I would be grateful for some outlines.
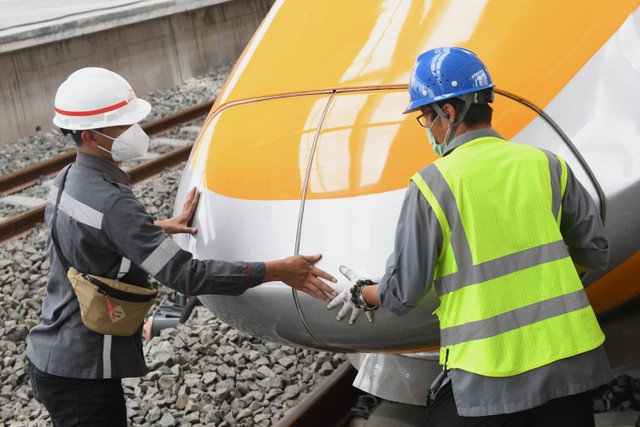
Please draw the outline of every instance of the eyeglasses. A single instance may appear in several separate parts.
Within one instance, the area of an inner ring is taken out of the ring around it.
[[[427,128],[428,120],[428,116],[432,115],[429,113],[422,113],[420,116],[416,117],[416,119],[420,126],[424,128]]]

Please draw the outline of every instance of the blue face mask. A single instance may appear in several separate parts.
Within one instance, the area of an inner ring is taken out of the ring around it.
[[[441,157],[443,156],[446,146],[444,143],[440,144],[438,144],[431,130],[431,128],[440,116],[438,115],[436,118],[428,128],[426,128],[426,132],[429,139],[430,144],[433,149],[435,153]]]

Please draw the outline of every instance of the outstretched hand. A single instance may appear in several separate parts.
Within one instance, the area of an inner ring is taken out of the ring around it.
[[[264,282],[279,280],[293,288],[303,292],[315,298],[328,302],[330,299],[327,294],[334,296],[338,294],[336,291],[321,279],[325,279],[335,283],[336,279],[328,273],[314,266],[321,258],[321,254],[311,256],[307,256],[301,255],[288,257],[280,260],[265,263],[266,267]]]
[[[189,233],[193,235],[197,233],[197,228],[189,226],[189,224],[194,214],[198,204],[200,193],[195,186],[186,196],[183,206],[183,211],[179,214],[171,218],[163,220],[156,220],[154,224],[162,227],[167,234]]]
[[[374,319],[373,311],[362,308],[357,306],[352,299],[352,294],[351,289],[366,279],[353,272],[348,266],[340,265],[340,271],[350,282],[349,286],[345,287],[345,289],[327,305],[327,309],[331,310],[341,304],[342,305],[335,319],[340,322],[348,315],[348,324],[353,325],[361,312],[365,311],[368,322],[372,323]]]

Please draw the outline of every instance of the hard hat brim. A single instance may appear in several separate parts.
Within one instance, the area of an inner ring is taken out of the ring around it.
[[[81,130],[98,129],[107,127],[122,126],[130,126],[143,120],[151,112],[151,105],[146,101],[137,97],[135,101],[125,107],[116,113],[112,114],[99,114],[92,116],[87,116],[84,120],[76,118],[75,120],[67,120],[65,116],[57,113],[53,119],[53,124],[59,128],[73,130]]]

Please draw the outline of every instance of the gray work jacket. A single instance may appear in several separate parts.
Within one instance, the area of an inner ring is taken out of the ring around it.
[[[541,405],[551,399],[580,393],[594,388],[614,378],[603,347],[594,350],[569,358],[511,377],[487,377],[456,369],[448,370],[459,415],[464,416],[483,416],[517,412]],[[405,196],[396,232],[394,251],[387,261],[386,272],[379,284],[379,296],[384,307],[398,315],[404,314],[417,305],[423,295],[430,291],[437,262],[443,243],[441,228],[435,214],[412,180]],[[569,169],[565,194],[562,204],[561,232],[570,254],[575,263],[588,268],[603,269],[607,267],[609,243],[605,235],[595,203]],[[497,132],[487,129],[466,133],[452,140],[444,155],[448,155],[457,147],[478,138],[489,136],[502,138]]]
[[[78,152],[76,162],[70,166],[59,205],[57,220],[58,239],[64,256],[80,272],[118,279],[133,284],[144,285],[151,274],[160,282],[186,295],[193,296],[207,294],[237,295],[262,282],[265,270],[264,263],[231,262],[211,260],[202,261],[194,259],[191,253],[183,250],[154,223],[154,219],[132,193],[128,174],[102,158]],[[48,233],[47,248],[51,263],[51,269],[39,324],[32,328],[28,337],[27,356],[37,368],[50,374],[63,377],[91,379],[143,376],[147,370],[142,352],[141,329],[132,336],[111,336],[98,334],[86,328],[82,322],[77,299]],[[53,211],[61,181],[60,173],[55,180],[47,200],[45,220],[50,232],[52,225]]]

